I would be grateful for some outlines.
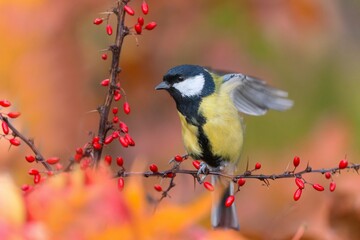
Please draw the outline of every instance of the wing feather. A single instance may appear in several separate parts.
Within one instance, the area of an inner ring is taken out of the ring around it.
[[[236,108],[241,112],[251,115],[263,115],[270,109],[281,111],[284,111],[292,107],[293,101],[287,98],[288,94],[284,91],[268,86],[265,81],[241,74],[228,74],[223,76],[224,81],[223,85],[232,85],[230,93],[232,99]]]

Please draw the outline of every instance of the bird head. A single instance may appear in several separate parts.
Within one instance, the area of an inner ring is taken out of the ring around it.
[[[180,65],[172,68],[164,75],[163,80],[160,84],[156,86],[155,90],[167,90],[177,103],[185,100],[200,99],[214,92],[215,84],[212,77],[208,71],[204,68],[200,66],[194,65]]]

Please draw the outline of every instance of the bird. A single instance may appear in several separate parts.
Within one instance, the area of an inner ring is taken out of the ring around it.
[[[166,90],[175,101],[176,106],[180,120],[184,146],[188,155],[195,159],[202,160],[209,169],[224,172],[228,174],[234,174],[239,163],[241,155],[245,130],[242,113],[247,115],[260,116],[266,114],[269,109],[281,111],[289,110],[293,105],[293,101],[288,98],[288,93],[270,86],[264,81],[241,73],[230,73],[224,74],[202,66],[185,64],[171,68],[163,77],[163,81],[154,88],[158,90]],[[211,224],[213,228],[239,229],[239,225],[235,203],[226,208],[225,203],[227,197],[234,194],[234,184],[231,180],[227,182],[222,194],[213,205],[211,213]],[[220,182],[217,176],[212,176],[212,183]]]

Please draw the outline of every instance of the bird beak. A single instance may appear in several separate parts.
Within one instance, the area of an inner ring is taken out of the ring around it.
[[[154,90],[160,90],[165,89],[165,90],[170,88],[170,85],[167,83],[163,81],[164,82],[162,82],[154,88],[156,89]]]

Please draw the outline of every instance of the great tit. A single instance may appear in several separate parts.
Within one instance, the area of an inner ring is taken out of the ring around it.
[[[293,101],[289,100],[286,92],[268,86],[264,81],[239,73],[219,75],[203,67],[195,65],[180,65],[171,69],[164,75],[163,81],[154,89],[158,90],[163,89],[169,92],[175,101],[181,123],[183,140],[186,151],[193,159],[200,159],[210,167],[229,174],[233,174],[240,159],[243,143],[244,125],[239,112],[255,116],[263,115],[270,109],[281,111],[286,110],[293,106]],[[239,229],[235,203],[227,208],[224,203],[228,196],[233,194],[234,188],[230,182],[222,197],[213,206],[211,220],[213,228],[228,228]]]

